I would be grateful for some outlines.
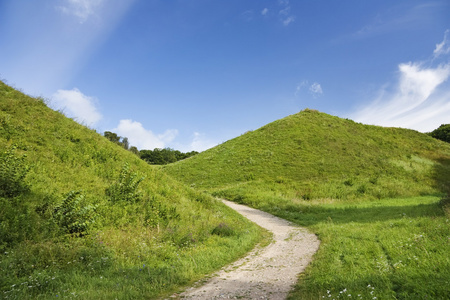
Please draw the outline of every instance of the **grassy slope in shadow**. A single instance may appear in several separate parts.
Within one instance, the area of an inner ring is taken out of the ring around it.
[[[99,134],[48,108],[42,100],[29,97],[0,82],[0,183],[6,192],[0,194],[0,293],[4,299],[30,299],[60,297],[90,299],[121,299],[152,298],[172,291],[180,286],[196,280],[245,253],[260,239],[260,230],[236,213],[211,197],[196,191],[174,180],[158,169],[148,165],[132,153],[110,142]],[[216,227],[229,229],[226,234],[217,233]],[[25,177],[19,175],[28,170]]]

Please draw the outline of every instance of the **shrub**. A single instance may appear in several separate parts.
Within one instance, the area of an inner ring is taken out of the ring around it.
[[[18,156],[15,154],[16,146],[13,146],[0,153],[0,197],[4,197],[11,198],[19,195],[29,190],[29,186],[27,184],[24,180],[29,170],[29,168],[25,162],[26,155]]]
[[[53,218],[60,227],[64,229],[66,233],[78,235],[86,235],[91,226],[95,222],[96,216],[96,205],[87,204],[84,195],[79,191],[70,191],[65,197],[61,204],[56,207],[53,211]]]
[[[213,229],[211,233],[215,235],[224,236],[231,236],[235,234],[234,230],[228,225],[225,223],[221,223]]]
[[[428,134],[431,136],[437,139],[450,143],[450,124],[442,124],[441,126],[430,133]]]
[[[122,201],[135,203],[142,199],[142,193],[138,189],[139,185],[146,177],[139,177],[136,172],[131,172],[127,162],[122,168],[121,172],[117,181],[110,186],[106,190],[106,195],[109,196],[111,201],[114,202]]]

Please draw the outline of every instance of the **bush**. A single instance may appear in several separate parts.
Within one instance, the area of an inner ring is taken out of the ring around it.
[[[29,168],[25,162],[26,155],[18,156],[15,154],[16,146],[13,146],[0,153],[0,197],[12,198],[17,196],[29,190],[29,187],[24,180],[29,170]]]
[[[142,194],[138,189],[139,185],[146,177],[139,177],[136,172],[131,172],[127,162],[122,168],[121,172],[117,181],[110,186],[106,190],[106,195],[109,196],[111,201],[114,202],[122,201],[135,203],[142,199]]]
[[[429,134],[433,137],[440,140],[450,143],[450,124],[442,124],[441,126],[430,133]]]
[[[66,233],[80,235],[86,235],[91,226],[95,222],[96,216],[96,205],[87,204],[84,195],[79,191],[70,191],[65,197],[61,204],[54,209],[53,214],[53,218],[60,227],[64,229]]]
[[[235,234],[234,230],[228,225],[225,223],[221,223],[213,229],[211,233],[215,235],[223,236],[223,237],[227,236],[231,236]]]

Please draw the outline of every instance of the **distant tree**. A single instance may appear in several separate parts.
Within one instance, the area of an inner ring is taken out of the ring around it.
[[[112,142],[119,144],[120,142],[121,137],[119,136],[115,133],[109,131],[105,131],[104,133],[104,137],[105,137],[111,141]]]
[[[156,148],[153,150],[142,150],[139,152],[141,158],[150,164],[155,165],[162,165],[172,163],[180,160],[185,159],[191,156],[198,154],[195,150],[187,153],[183,153],[178,150],[170,149],[172,148],[166,148],[162,149],[160,148]]]
[[[139,152],[137,148],[133,146],[130,145],[127,137],[122,137],[117,135],[116,133],[108,131],[105,131],[104,133],[104,137],[105,137],[112,142],[119,145],[125,149],[130,151],[138,155],[139,155]]]
[[[136,148],[138,147],[132,146],[129,148],[129,151],[139,156],[140,154],[139,155],[139,150]]]
[[[128,138],[126,137],[122,138],[122,139],[121,143],[124,148],[124,149],[129,150],[130,145],[129,144]]]
[[[441,126],[430,133],[428,134],[431,136],[437,139],[450,143],[450,124],[442,124]]]

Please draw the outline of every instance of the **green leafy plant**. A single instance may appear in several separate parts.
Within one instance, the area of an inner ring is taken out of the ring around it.
[[[61,227],[66,231],[66,233],[78,235],[86,235],[92,224],[95,223],[97,205],[87,204],[85,200],[85,196],[79,191],[70,191],[65,197],[61,204],[56,207],[53,212],[53,218],[57,223]]]
[[[234,230],[228,224],[224,223],[221,223],[213,229],[211,233],[215,235],[224,236],[231,236],[235,234]]]
[[[128,163],[125,163],[123,166],[118,179],[106,189],[106,195],[109,196],[111,201],[114,202],[122,201],[135,203],[142,199],[142,192],[138,189],[139,185],[146,177],[141,177],[135,172],[131,171]]]
[[[15,152],[17,146],[13,146],[0,153],[0,197],[6,197],[11,198],[29,190],[29,186],[24,180],[29,170],[29,165],[28,167],[25,161],[26,155],[18,156]]]

